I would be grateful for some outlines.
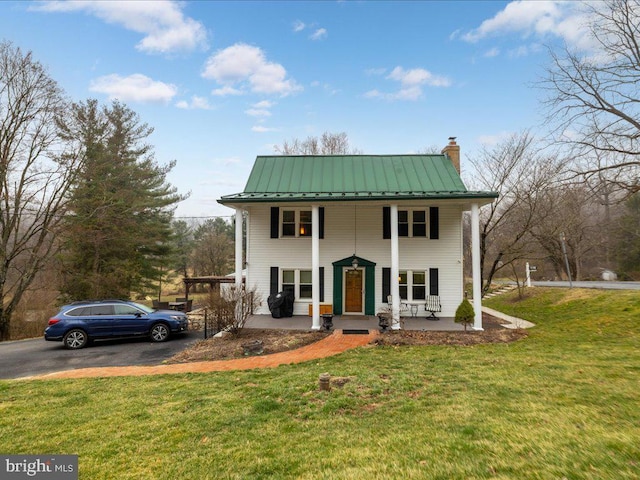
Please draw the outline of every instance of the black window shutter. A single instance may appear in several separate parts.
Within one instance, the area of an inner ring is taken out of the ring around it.
[[[324,234],[325,216],[325,212],[324,207],[319,207],[319,237],[320,239],[324,239]]]
[[[391,237],[391,226],[390,207],[383,207],[383,239],[390,239]]]
[[[271,207],[271,229],[270,238],[279,238],[279,208],[277,207]]]
[[[391,268],[382,268],[382,302],[387,304],[390,293]]]
[[[324,302],[324,286],[325,288],[324,279],[324,267],[319,267],[319,284],[320,292],[319,290],[320,296],[320,302]]]
[[[278,293],[279,277],[279,267],[271,267],[270,272],[270,295],[274,295]]]
[[[429,271],[429,295],[435,295],[435,296],[439,295],[438,273],[438,269],[436,268],[430,268]]]
[[[430,207],[429,211],[430,233],[430,239],[439,239],[439,207]]]

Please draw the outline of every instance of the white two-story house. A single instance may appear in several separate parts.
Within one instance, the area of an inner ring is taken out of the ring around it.
[[[441,154],[383,155],[258,156],[243,192],[222,197],[219,203],[236,209],[236,273],[246,268],[245,284],[264,299],[277,292],[290,291],[295,296],[294,315],[311,315],[311,328],[320,329],[320,314],[329,308],[335,315],[374,315],[383,308],[390,308],[393,314],[393,328],[400,328],[399,317],[401,303],[418,303],[429,295],[439,295],[444,317],[452,317],[464,296],[462,220],[464,211],[472,210],[475,329],[482,329],[480,297],[479,240],[479,207],[497,198],[497,192],[468,191],[460,178],[459,147],[452,138]],[[246,264],[243,264],[242,245],[243,216],[246,222]],[[256,313],[270,314],[265,300]],[[238,274],[236,283],[241,284],[243,278]]]

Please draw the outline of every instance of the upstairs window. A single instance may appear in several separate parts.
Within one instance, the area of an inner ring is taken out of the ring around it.
[[[409,237],[409,211],[403,210],[398,210],[398,236],[403,237]]]
[[[427,215],[425,210],[398,210],[398,237],[427,237]]]
[[[312,216],[310,210],[282,210],[282,237],[310,237],[312,234]]]
[[[296,212],[292,210],[282,210],[282,236],[291,236],[296,237]]]
[[[426,237],[427,232],[426,221],[426,212],[423,210],[417,210],[412,212],[413,216],[412,233],[414,237]]]
[[[307,236],[311,236],[312,232],[312,215],[311,211],[299,211],[299,226],[298,233],[299,231],[299,236],[303,237]]]

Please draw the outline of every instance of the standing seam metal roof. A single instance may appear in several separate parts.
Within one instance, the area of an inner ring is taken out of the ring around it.
[[[235,201],[255,201],[308,199],[312,198],[337,199],[366,197],[371,198],[493,198],[498,196],[496,192],[470,192],[466,188],[448,156],[441,154],[426,155],[326,155],[304,156],[257,156],[243,193],[223,196],[219,203],[231,203]]]

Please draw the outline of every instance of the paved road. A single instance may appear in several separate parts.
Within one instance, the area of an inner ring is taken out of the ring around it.
[[[619,289],[640,290],[640,282],[617,282],[608,281],[610,282],[600,281],[573,281],[573,287],[580,288],[610,289]],[[532,281],[533,286],[565,287],[569,288],[569,281]]]
[[[0,379],[11,379],[85,367],[121,366],[142,365],[157,365],[184,349],[190,344],[202,338],[202,332],[188,332],[161,343],[153,343],[146,338],[124,339],[118,340],[98,341],[81,350],[68,350],[62,347],[62,342],[48,342],[42,338],[0,343]]]

